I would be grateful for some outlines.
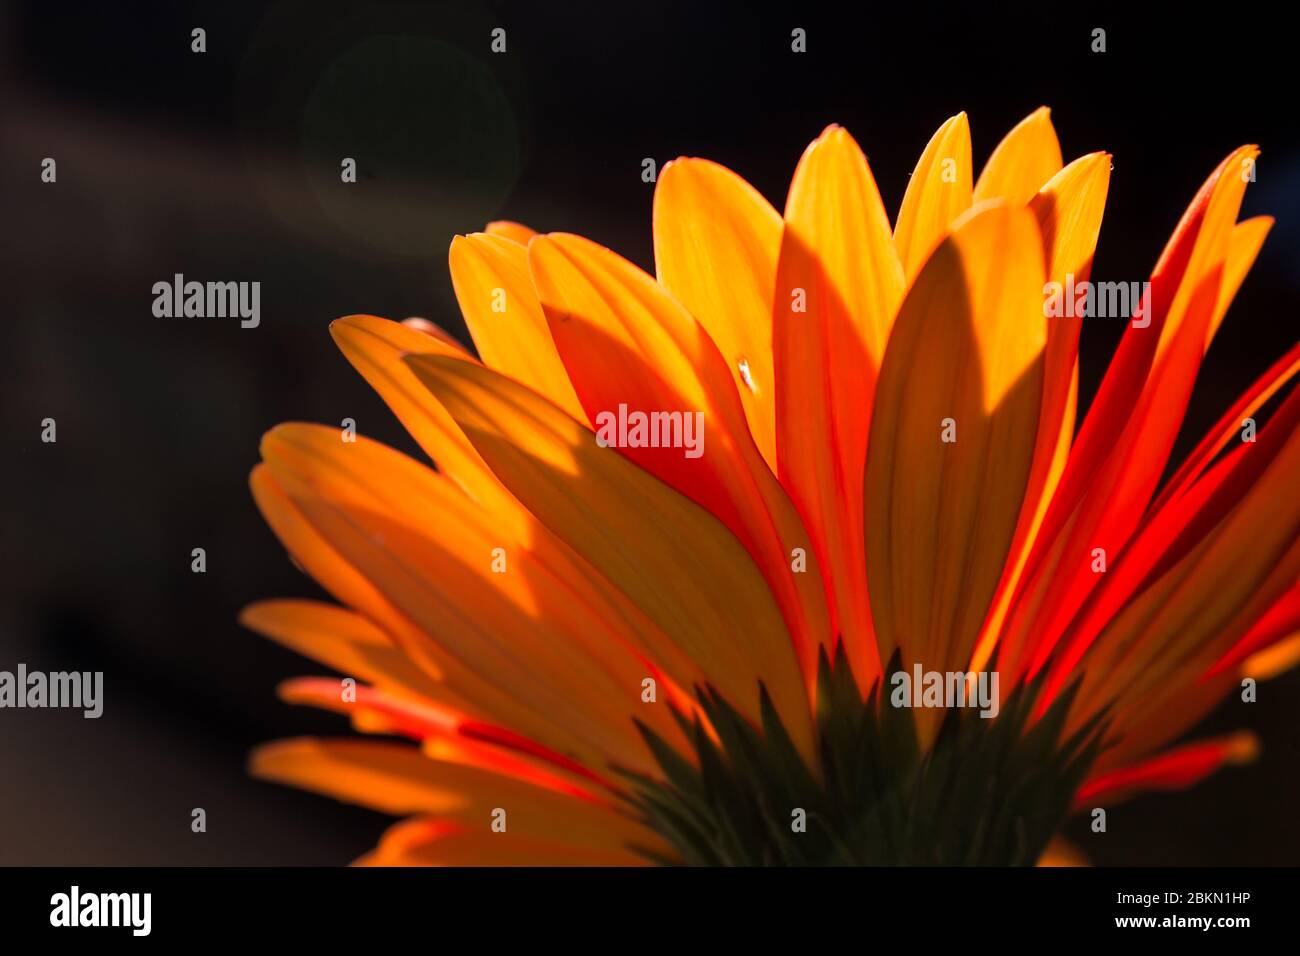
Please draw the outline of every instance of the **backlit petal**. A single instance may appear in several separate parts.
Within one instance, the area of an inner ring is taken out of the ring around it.
[[[905,665],[920,662],[928,669],[961,670],[970,653],[1009,549],[1033,455],[1042,390],[1042,360],[1047,334],[1042,310],[1043,262],[1040,233],[1031,211],[994,204],[974,213],[937,250],[905,299],[884,358],[873,419],[865,486],[868,583],[882,660],[902,645]],[[942,440],[948,425],[955,429],[955,442]]]
[[[529,226],[516,222],[505,220],[500,220],[487,223],[485,229],[486,233],[506,238],[526,246],[528,242],[536,232]]]
[[[536,239],[530,247],[531,268],[558,348],[585,408],[585,418],[606,440],[614,438],[622,454],[696,502],[725,524],[748,550],[775,595],[795,643],[811,691],[818,645],[827,638],[830,625],[817,557],[809,554],[806,573],[791,572],[791,557],[796,548],[808,551],[811,541],[793,505],[748,436],[734,381],[715,345],[696,320],[645,273],[607,249],[579,237],[556,234]],[[646,417],[651,445],[616,441],[624,412]],[[687,447],[688,428],[694,439]]]
[[[653,224],[656,267],[659,281],[703,326],[717,346],[737,386],[751,432],[765,460],[774,470],[774,386],[770,321],[773,289],[782,226],[780,216],[754,188],[728,169],[706,160],[685,157],[668,164],[659,176],[654,195]]]
[[[1014,127],[995,148],[974,187],[973,199],[976,203],[989,199],[1002,198],[1012,205],[1026,204],[1062,167],[1062,155],[1048,107],[1040,107]]]
[[[453,239],[449,259],[454,291],[479,354],[486,365],[517,379],[576,416],[581,408],[554,344],[529,274],[527,248],[515,241],[497,235],[479,234]]]
[[[927,145],[909,181],[895,226],[894,237],[896,249],[908,282],[912,281],[937,245],[943,240],[953,221],[970,207],[972,199],[971,141],[968,121],[964,111],[949,119],[936,132]]]
[[[794,739],[806,754],[812,751],[807,694],[793,646],[773,597],[743,547],[716,519],[611,449],[598,446],[591,432],[550,403],[508,379],[474,364],[435,356],[410,357],[411,368],[447,408],[496,474],[538,518],[628,595],[668,639],[644,650],[682,686],[709,681],[751,720],[759,718],[757,684],[763,680]]]
[[[804,152],[790,188],[774,304],[773,330],[777,399],[777,474],[798,505],[830,576],[835,607],[835,631],[844,641],[859,682],[868,687],[879,671],[865,588],[865,555],[862,534],[862,484],[875,383],[886,341],[904,290],[902,269],[894,249],[888,219],[867,162],[856,142],[840,127],[831,127]]]

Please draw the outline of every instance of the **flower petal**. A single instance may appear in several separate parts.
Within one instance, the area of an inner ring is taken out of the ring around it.
[[[334,605],[309,600],[267,600],[244,608],[239,618],[241,624],[297,652],[320,662],[344,675],[374,683],[382,687],[398,689],[436,699],[439,689],[438,683],[414,665],[411,659],[377,626],[363,616]]]
[[[946,121],[936,132],[927,145],[910,179],[895,226],[894,237],[896,249],[909,283],[914,279],[936,246],[943,240],[953,221],[970,207],[973,195],[970,132],[966,114],[962,112]]]
[[[1042,363],[1047,331],[1042,306],[1044,267],[1040,233],[1031,211],[994,203],[974,212],[934,253],[904,301],[884,358],[873,417],[865,487],[868,585],[882,660],[901,645],[905,666],[921,662],[927,669],[964,670],[1007,555],[1033,457],[1042,389]],[[942,440],[948,419],[956,430],[954,442]]]
[[[885,343],[904,290],[903,272],[892,243],[888,218],[864,154],[846,130],[832,126],[806,150],[795,173],[788,198],[774,304],[773,331],[777,401],[777,475],[798,505],[829,574],[835,610],[834,630],[845,643],[856,678],[868,688],[880,671],[865,587],[865,553],[862,535],[862,487],[872,402]]]
[[[1023,505],[1010,552],[991,612],[985,623],[971,663],[971,670],[982,669],[993,653],[1013,597],[1065,467],[1073,438],[1078,390],[1078,344],[1082,319],[1066,315],[1048,318],[1043,393],[1035,450]],[[1110,162],[1108,154],[1098,153],[1080,158],[1052,177],[1028,204],[1039,221],[1048,265],[1047,279],[1063,286],[1071,280],[1087,281],[1100,228],[1108,186]]]
[[[444,674],[426,637],[405,617],[388,600],[365,575],[358,571],[313,525],[280,485],[267,465],[259,463],[250,474],[250,486],[256,503],[268,525],[286,548],[294,562],[339,601],[360,612],[380,626],[422,671],[435,681],[441,681]]]
[[[1083,425],[1038,536],[999,647],[999,666],[1017,677],[1031,660],[1042,661],[1101,577],[1092,570],[1097,547],[1112,559],[1123,549],[1146,508],[1172,448],[1204,351],[1204,337],[1218,297],[1223,260],[1245,184],[1236,176],[1225,174],[1239,157],[1253,154],[1245,147],[1224,161],[1197,195],[1152,275],[1150,325],[1130,324]],[[1023,656],[1027,642],[1036,646],[1030,658]]]
[[[621,453],[703,507],[727,526],[747,549],[767,581],[786,620],[812,693],[815,680],[817,646],[830,635],[823,580],[815,555],[808,557],[806,573],[791,572],[793,549],[809,550],[811,541],[792,503],[748,436],[734,381],[714,343],[695,319],[646,274],[611,251],[580,237],[556,234],[535,239],[530,247],[531,268],[558,348],[593,427],[616,420],[625,408],[639,415],[676,414],[684,424],[697,423],[694,451],[680,447],[674,432],[661,442],[660,429],[650,424],[655,447],[622,447]]]
[[[653,222],[656,268],[659,281],[700,322],[721,352],[739,392],[752,435],[764,459],[775,470],[775,392],[770,325],[773,287],[781,235],[781,217],[754,188],[727,168],[703,159],[681,158],[663,168],[654,193]]]
[[[557,352],[529,273],[527,248],[514,240],[495,235],[479,234],[454,239],[448,256],[455,295],[483,363],[519,380],[574,415],[582,413],[580,404]]]
[[[526,246],[528,242],[536,233],[532,228],[520,223],[506,220],[499,220],[488,223],[485,228],[485,232],[491,235],[500,236]]]
[[[641,712],[641,681],[653,673],[649,664],[602,615],[596,613],[526,548],[513,547],[499,533],[488,516],[473,508],[447,480],[405,456],[371,441],[340,442],[336,429],[310,426],[280,426],[264,438],[261,452],[277,481],[318,532],[437,646],[430,649],[451,692],[489,707],[529,711],[528,724],[506,721],[563,753],[573,753],[592,767],[614,758],[632,767],[649,759],[631,718]],[[664,713],[658,725],[671,722]]]
[[[654,836],[631,817],[615,809],[539,788],[518,779],[447,761],[434,760],[409,745],[368,740],[299,738],[275,742],[256,749],[251,759],[251,773],[260,778],[299,787],[396,816],[427,813],[508,843],[511,837],[552,840],[572,847],[602,850],[636,840],[654,841]],[[493,832],[494,810],[505,810],[506,832]]]
[[[611,780],[532,741],[496,727],[482,724],[422,697],[400,696],[363,684],[353,687],[349,699],[343,699],[338,678],[296,678],[281,683],[277,693],[287,703],[312,706],[349,716],[359,732],[407,736],[422,743],[422,752],[435,759],[488,770],[593,803],[608,799],[597,792],[616,789]]]
[[[470,363],[437,356],[411,356],[410,367],[446,407],[496,474],[544,524],[596,567],[637,604],[667,638],[644,649],[682,687],[710,681],[739,710],[757,721],[759,716],[757,684],[764,681],[789,730],[805,754],[811,754],[811,729],[807,695],[793,646],[773,597],[745,550],[716,519],[609,448],[599,447],[590,431],[550,403],[507,378]]]
[[[1261,216],[1241,221],[1234,226],[1231,235],[1218,299],[1207,337],[1207,350],[1240,286],[1252,266],[1274,222],[1273,217]]]
[[[1300,578],[1300,499],[1293,492],[1300,483],[1300,430],[1292,427],[1276,454],[1260,453],[1268,461],[1262,472],[1219,522],[1120,610],[1082,657],[1083,680],[1070,720],[1077,722],[1113,703],[1124,724],[1136,726],[1167,697],[1185,694]],[[1068,657],[1053,664],[1048,688],[1061,684]]]
[[[1200,477],[1231,439],[1241,433],[1246,418],[1251,417],[1300,371],[1300,343],[1296,344],[1246,390],[1238,400],[1208,432],[1168,482],[1151,508],[1152,513],[1159,511],[1170,501],[1182,496]]]
[[[510,839],[503,839],[504,834],[490,833],[448,820],[424,817],[415,817],[396,824],[386,832],[377,848],[356,861],[357,866],[449,866],[462,867],[485,866],[519,866],[542,867],[567,866],[602,867],[647,865],[649,860],[613,842],[606,848],[575,846],[558,840],[514,836]],[[658,847],[658,839],[648,834],[638,842]],[[557,822],[556,833],[563,833],[562,823]]]
[[[973,201],[977,203],[988,199],[1003,198],[1013,205],[1027,204],[1050,179],[1061,170],[1063,163],[1060,147],[1047,107],[1040,107],[1015,126],[994,149],[974,188]]]
[[[1251,628],[1243,637],[1212,669],[1212,673],[1240,664],[1241,674],[1259,679],[1269,679],[1293,664],[1292,646],[1300,635],[1300,581],[1279,599]]]
[[[1150,513],[1114,567],[1109,569],[1079,616],[1059,644],[1051,680],[1044,697],[1050,699],[1104,629],[1136,601],[1134,597],[1219,532],[1233,510],[1241,507],[1253,496],[1261,475],[1273,464],[1300,427],[1300,393],[1293,393],[1263,430],[1257,442],[1245,443],[1216,463],[1209,473],[1182,495],[1169,501],[1162,509]],[[1224,574],[1248,573],[1247,568],[1226,570]],[[1039,652],[1046,655],[1047,644]]]
[[[429,336],[401,324],[373,316],[354,315],[336,320],[330,326],[330,333],[347,359],[379,394],[427,455],[474,500],[497,513],[520,533],[527,520],[517,515],[518,509],[488,470],[449,415],[414,377],[401,358],[408,353],[430,353],[468,357],[464,353]]]
[[[1248,731],[1194,743],[1165,752],[1156,757],[1094,777],[1081,787],[1075,798],[1076,809],[1101,805],[1112,806],[1139,792],[1154,790],[1181,790],[1196,784],[1223,766],[1247,763],[1254,760],[1259,750],[1257,739]]]
[[[1252,655],[1242,663],[1241,673],[1245,676],[1260,680],[1272,679],[1294,668],[1300,661],[1300,629],[1288,637],[1277,641]]]

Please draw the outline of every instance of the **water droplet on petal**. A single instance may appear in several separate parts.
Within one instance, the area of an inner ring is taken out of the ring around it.
[[[757,394],[757,388],[752,376],[748,360],[743,358],[738,363],[737,367],[742,379],[752,393]]]

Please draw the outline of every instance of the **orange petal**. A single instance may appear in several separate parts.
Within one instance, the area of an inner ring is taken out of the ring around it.
[[[829,288],[871,364],[878,368],[893,320],[905,290],[902,267],[891,241],[889,221],[868,163],[856,141],[841,127],[831,126],[807,148],[794,174],[785,211],[787,233],[793,231],[812,249],[823,267]],[[790,303],[786,295],[776,314],[788,314]]]
[[[463,355],[469,357],[468,351],[457,339],[439,325],[422,317],[409,317],[402,320],[400,324],[402,327],[416,331],[432,338],[455,354]]]
[[[623,630],[639,634],[655,628],[628,599],[545,528],[501,485],[436,398],[416,379],[402,359],[405,354],[430,352],[473,360],[462,350],[426,344],[426,336],[395,323],[369,316],[352,316],[332,323],[331,332],[345,354],[377,390],[413,436],[446,474],[466,490],[468,502],[480,505],[501,535],[534,553],[541,565],[555,572],[578,597]],[[691,706],[673,681],[660,681],[667,698],[687,710]]]
[[[277,693],[287,703],[313,706],[349,716],[360,732],[407,736],[423,743],[422,752],[434,759],[471,766],[520,779],[531,784],[589,802],[610,802],[606,795],[597,796],[601,789],[614,790],[612,781],[534,742],[519,739],[528,746],[508,746],[486,740],[507,739],[512,735],[503,729],[480,724],[457,712],[423,699],[394,695],[363,684],[351,688],[350,698],[344,699],[338,678],[297,678],[282,682]]]
[[[792,573],[791,556],[795,548],[809,549],[810,540],[798,514],[749,437],[733,380],[714,343],[691,316],[647,274],[607,249],[579,237],[558,234],[537,238],[530,247],[531,268],[558,348],[594,428],[629,413],[678,415],[683,425],[694,424],[696,446],[681,448],[670,429],[667,447],[624,447],[622,454],[695,501],[724,523],[748,550],[774,593],[796,644],[810,689],[815,681],[816,647],[830,635],[822,577],[815,556],[809,558],[806,573]]]
[[[361,615],[330,604],[304,600],[267,600],[246,607],[238,617],[241,624],[297,652],[320,662],[342,674],[387,687],[433,697],[438,694],[438,684],[412,662],[381,629]]]
[[[667,165],[658,179],[654,196],[653,221],[656,266],[659,281],[700,322],[719,349],[737,386],[753,438],[769,467],[775,468],[774,386],[770,320],[777,257],[781,236],[781,217],[756,190],[730,170],[704,159],[682,158]]]
[[[542,522],[596,567],[638,605],[668,639],[644,650],[682,687],[709,680],[740,710],[755,719],[758,714],[757,682],[765,681],[779,712],[804,753],[811,753],[811,729],[807,698],[794,649],[772,595],[744,549],[716,519],[609,448],[600,447],[591,432],[550,403],[508,379],[474,364],[433,356],[410,357],[411,368],[447,408],[496,474]],[[628,553],[627,542],[636,542],[636,554]]]
[[[1240,286],[1253,264],[1274,222],[1273,217],[1261,216],[1239,222],[1232,229],[1219,295],[1205,344],[1208,348]]]
[[[1059,144],[1047,107],[1040,107],[1019,123],[1005,136],[990,156],[974,188],[973,201],[977,203],[988,199],[1003,198],[1013,205],[1027,204],[1050,179],[1061,170],[1063,162]]]
[[[437,464],[440,470],[461,486],[472,499],[497,512],[520,534],[527,520],[515,514],[518,510],[447,413],[417,381],[401,359],[407,353],[431,353],[466,357],[463,352],[410,328],[375,316],[355,315],[335,320],[330,327],[331,335],[348,360],[379,394],[420,446]]]
[[[377,848],[356,861],[357,866],[411,867],[416,866],[526,866],[531,867],[586,866],[591,867],[647,865],[649,861],[626,847],[593,848],[568,844],[558,839],[523,837],[489,832],[445,819],[418,817],[397,823],[386,832]],[[658,839],[649,836],[640,842],[659,847]],[[555,832],[562,832],[562,827],[557,824]]]
[[[1065,467],[1073,438],[1078,388],[1078,343],[1082,320],[1073,317],[1055,316],[1048,318],[1043,395],[1034,456],[1024,502],[1010,554],[992,609],[971,662],[971,669],[980,670],[992,656],[1017,587]],[[1048,280],[1061,284],[1088,279],[1101,224],[1109,180],[1109,155],[1100,152],[1078,159],[1052,177],[1028,204],[1038,219],[1048,265]]]
[[[1075,845],[1059,836],[1054,836],[1035,865],[1039,867],[1086,867],[1090,865],[1087,859]]]
[[[836,612],[834,630],[845,643],[856,677],[868,687],[880,670],[865,589],[865,554],[862,536],[862,483],[875,382],[886,340],[904,291],[903,273],[892,243],[888,219],[865,157],[852,137],[840,127],[831,127],[803,153],[789,193],[774,307],[773,331],[777,396],[777,461],[779,478],[799,507],[830,576]]]
[[[536,234],[535,230],[521,223],[505,220],[499,220],[488,223],[485,228],[485,232],[491,235],[503,237],[526,246],[529,240]]]
[[[378,624],[431,679],[440,682],[444,673],[426,637],[360,572],[317,530],[279,484],[268,466],[260,463],[250,474],[250,486],[256,503],[264,518],[298,566],[336,598]]]
[[[351,739],[327,740],[301,738],[279,741],[256,748],[250,759],[250,772],[257,777],[306,789],[393,815],[416,813],[449,813],[464,807],[469,800],[456,790],[458,769],[440,780],[437,765],[423,757],[417,749],[403,744]],[[459,779],[467,775],[461,770]]]
[[[470,766],[432,759],[409,745],[368,740],[299,738],[275,742],[255,749],[250,762],[253,776],[298,787],[397,816],[430,814],[490,836],[548,837],[569,846],[598,850],[607,849],[635,839],[655,840],[653,835],[633,819],[619,811],[533,786],[526,782]],[[493,833],[493,811],[505,809],[506,833]]]
[[[1080,279],[1089,275],[1103,216],[1108,190],[1111,157],[1106,153],[1092,153],[1075,160],[1050,178],[1028,203],[1039,221],[1048,263],[1048,277],[1063,282],[1067,272]]]
[[[1269,679],[1291,666],[1295,638],[1289,635],[1300,630],[1300,583],[1297,583],[1257,620],[1239,642],[1212,668],[1212,673],[1238,665],[1242,674],[1260,679]]]
[[[1028,210],[994,203],[975,212],[937,249],[903,303],[880,373],[865,483],[867,568],[872,610],[883,660],[901,645],[905,666],[920,662],[927,669],[964,669],[1011,544],[1033,455],[1042,390],[1042,358],[1047,336],[1042,306],[1043,254],[1035,217]],[[942,441],[947,419],[954,421],[956,442]]]
[[[1223,280],[1228,274],[1226,263],[1232,252],[1235,237],[1238,247],[1233,268],[1236,284],[1241,281],[1266,233],[1258,222],[1253,225],[1236,223],[1248,182],[1236,172],[1243,162],[1253,161],[1260,151],[1254,146],[1243,146],[1234,151],[1222,163],[1205,208],[1205,214],[1187,265],[1185,280],[1178,287],[1161,328],[1158,356],[1167,352],[1193,313],[1189,303],[1199,294],[1199,282],[1215,271],[1220,273],[1210,324],[1221,318],[1236,289],[1225,289]],[[1205,342],[1210,339],[1207,329]]]
[[[970,132],[966,114],[962,112],[946,121],[936,132],[925,148],[908,184],[894,231],[895,245],[907,279],[910,283],[935,248],[947,234],[951,223],[971,206],[973,192],[972,181]]]
[[[490,367],[512,376],[575,415],[581,415],[581,408],[554,344],[529,273],[527,248],[514,240],[495,235],[479,234],[453,239],[449,256],[453,286],[462,312],[482,360]]]
[[[1289,637],[1279,641],[1252,655],[1243,662],[1241,669],[1243,675],[1259,680],[1266,680],[1274,678],[1294,668],[1300,661],[1300,632],[1296,632]]]
[[[344,444],[333,428],[282,425],[263,438],[263,458],[311,525],[437,646],[436,658],[451,691],[499,709],[507,703],[525,706],[533,715],[528,725],[504,720],[563,752],[576,747],[587,765],[602,766],[601,754],[633,766],[648,759],[631,717],[640,713],[641,681],[651,674],[645,661],[612,625],[595,613],[528,551],[502,539],[490,517],[467,505],[457,490],[437,474],[393,450],[363,439]]]

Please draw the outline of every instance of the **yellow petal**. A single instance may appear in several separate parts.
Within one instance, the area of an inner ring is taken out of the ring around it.
[[[1050,118],[1050,110],[1046,107],[1040,107],[1014,127],[995,148],[974,187],[973,200],[977,203],[988,199],[1003,198],[1013,205],[1025,205],[1062,167],[1062,156],[1058,140]]]
[[[701,323],[720,350],[737,385],[753,437],[769,467],[775,468],[774,390],[771,337],[772,294],[781,235],[781,217],[755,189],[728,169],[706,160],[683,157],[665,166],[656,184],[653,215],[655,258],[659,282]]]
[[[756,719],[758,714],[757,682],[765,681],[780,714],[804,753],[811,753],[811,720],[799,665],[775,600],[745,550],[716,519],[609,448],[598,447],[591,432],[550,403],[512,381],[479,366],[434,355],[409,358],[411,368],[438,397],[503,482],[548,527],[597,568],[636,603],[668,639],[645,649],[682,686],[711,681],[737,709]]]
[[[496,235],[479,234],[453,239],[449,256],[453,286],[463,315],[482,361],[492,368],[512,376],[575,415],[581,415],[581,408],[554,344],[529,274],[527,248],[514,240]]]
[[[878,368],[890,328],[905,290],[902,266],[892,244],[889,220],[866,158],[852,136],[844,129],[832,125],[805,152],[795,172],[785,210],[786,230],[795,232],[817,255],[838,305],[842,306],[872,365]]]
[[[936,132],[927,145],[911,177],[901,206],[894,233],[895,246],[907,280],[911,282],[935,248],[945,237],[952,222],[970,207],[973,198],[970,132],[966,114],[962,112],[946,121]]]
[[[999,586],[994,608],[985,625],[971,663],[972,669],[981,669],[992,655],[1012,600],[1066,464],[1074,432],[1078,387],[1078,342],[1082,319],[1057,315],[1048,319],[1043,395],[1033,463],[1009,561]],[[1049,281],[1061,284],[1087,282],[1103,215],[1110,173],[1110,156],[1102,152],[1077,159],[1050,179],[1028,204],[1042,231]]]
[[[1032,212],[995,203],[973,213],[935,252],[904,301],[881,368],[865,483],[867,564],[872,610],[883,660],[901,645],[905,664],[920,663],[928,670],[961,670],[967,661],[1011,544],[1033,455],[1042,390],[1042,356],[1047,338],[1042,306],[1043,260],[1040,234]],[[955,428],[955,442],[942,442],[945,423]]]
[[[862,479],[876,375],[893,318],[903,294],[903,274],[891,238],[889,222],[865,157],[849,133],[833,126],[808,148],[796,169],[788,200],[774,306],[773,331],[777,397],[777,473],[802,513],[831,577],[836,610],[835,631],[844,640],[856,677],[868,687],[880,668],[865,590],[865,556],[862,537]]]
[[[1054,175],[1029,202],[1039,222],[1048,263],[1048,277],[1062,283],[1067,273],[1074,274],[1076,278],[1089,273],[1096,246],[1108,191],[1111,157],[1108,153],[1098,152],[1078,158]]]

